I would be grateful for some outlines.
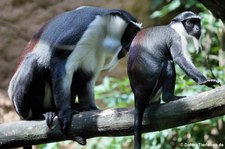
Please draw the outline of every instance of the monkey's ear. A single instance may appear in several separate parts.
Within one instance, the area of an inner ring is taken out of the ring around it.
[[[130,46],[133,39],[136,35],[139,30],[140,32],[140,28],[133,23],[134,22],[129,22],[129,23],[124,33],[121,42],[122,40],[122,45],[125,50],[128,51],[129,51]]]

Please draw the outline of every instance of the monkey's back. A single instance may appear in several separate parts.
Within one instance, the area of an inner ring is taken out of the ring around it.
[[[166,56],[167,59],[169,54],[170,56],[170,51],[169,51],[171,44],[172,40],[172,36],[171,35],[177,34],[173,29],[168,26],[156,26],[158,27],[153,27],[144,29],[139,32],[138,33],[134,39],[131,45],[130,51],[129,53],[132,58],[133,55],[137,56],[137,55],[141,56],[143,53],[147,53],[154,58],[161,59],[163,60]]]
[[[129,52],[128,65],[133,65],[133,63],[144,63],[144,65],[148,65],[154,67],[152,68],[157,67],[153,65],[159,65],[165,61],[172,60],[172,58],[170,52],[170,48],[172,40],[172,36],[171,35],[177,34],[173,29],[168,26],[156,26],[158,27],[153,27],[144,29],[139,32],[138,33],[135,37],[131,45]]]
[[[133,78],[131,82],[135,80],[138,82],[142,82],[147,84],[151,84],[152,80],[156,80],[156,78],[160,75],[161,71],[164,66],[164,62],[165,63],[173,59],[172,58],[170,51],[171,42],[173,41],[173,36],[171,35],[177,34],[173,29],[168,26],[156,26],[158,27],[153,27],[144,29],[139,32],[138,33],[135,37],[131,45],[128,56],[128,74],[130,78]]]

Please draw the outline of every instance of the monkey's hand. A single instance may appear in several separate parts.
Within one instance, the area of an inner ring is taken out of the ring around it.
[[[80,113],[72,109],[66,109],[64,110],[60,110],[58,113],[58,120],[61,127],[62,132],[66,132],[69,128],[71,123],[73,113],[74,114]]]
[[[215,88],[214,85],[219,85],[220,86],[221,85],[220,82],[214,79],[210,79],[212,80],[207,80],[199,84],[201,85],[205,85],[212,88]]]

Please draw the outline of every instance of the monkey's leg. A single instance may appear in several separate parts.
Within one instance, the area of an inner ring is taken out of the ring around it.
[[[186,96],[174,96],[175,85],[176,75],[174,63],[171,61],[167,61],[169,62],[165,64],[163,69],[163,73],[162,74],[164,82],[163,81],[162,94],[162,100],[166,102],[167,102],[179,99],[184,97]]]
[[[66,132],[69,128],[71,123],[72,117],[73,114],[78,112],[72,108],[71,101],[71,86],[72,78],[69,76],[73,76],[70,74],[65,74],[68,73],[64,71],[65,66],[65,62],[63,60],[55,58],[56,59],[52,60],[51,67],[51,73],[52,89],[53,97],[57,114],[59,123],[63,132]]]
[[[89,81],[85,83],[81,86],[79,88],[78,94],[79,104],[78,111],[86,111],[95,110],[99,110],[96,105],[94,97],[94,81],[92,80],[90,81]]]

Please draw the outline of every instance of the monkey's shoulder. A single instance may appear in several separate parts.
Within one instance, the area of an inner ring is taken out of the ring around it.
[[[176,34],[176,31],[168,25],[161,25],[163,26],[159,26],[149,27],[145,29],[144,28],[144,32],[147,32],[149,34],[156,34],[162,36],[167,36],[172,34]]]
[[[168,25],[164,25],[162,26],[158,26],[145,28],[143,29],[139,32],[138,33],[135,38],[136,41],[146,41],[146,40],[143,39],[148,39],[147,41],[151,41],[153,43],[159,43],[159,42],[163,43],[167,42],[166,43],[171,41],[172,39],[173,41],[174,36],[178,36],[178,35],[175,30],[174,30]]]

